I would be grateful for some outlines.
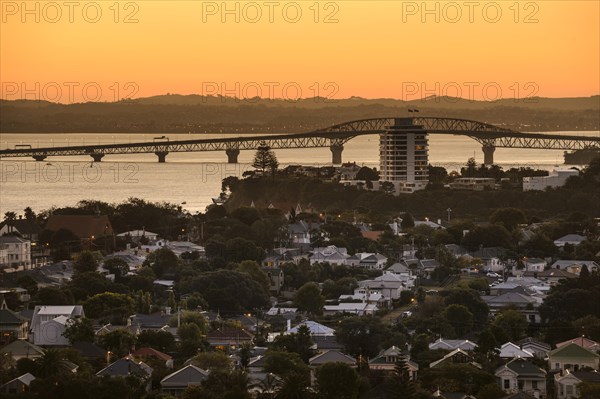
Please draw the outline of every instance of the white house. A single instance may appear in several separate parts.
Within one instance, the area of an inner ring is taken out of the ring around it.
[[[0,236],[0,244],[5,252],[4,256],[5,258],[5,263],[0,263],[0,268],[12,268],[16,270],[26,270],[31,268],[31,242],[16,236],[6,235],[8,236]]]
[[[583,266],[585,265],[589,272],[598,271],[600,267],[596,262],[589,260],[556,260],[551,266],[552,269],[558,269],[566,271],[574,274],[579,275]]]
[[[82,305],[56,306],[41,306],[37,305],[34,309],[33,315],[31,320],[30,335],[29,341],[37,345],[69,345],[69,341],[63,335],[70,320],[73,320],[81,317],[85,317],[84,311]]]
[[[547,265],[547,263],[544,259],[536,258],[526,258],[523,262],[525,266],[525,270],[531,272],[543,272]]]
[[[600,383],[600,374],[597,370],[589,371],[578,371],[572,372],[567,370],[563,373],[558,373],[554,374],[556,398],[559,399],[571,399],[580,397],[579,384],[583,383],[598,384]]]
[[[153,242],[158,239],[158,235],[159,234],[144,230],[134,230],[121,233],[116,236],[122,238],[130,238],[132,242],[138,243],[142,240],[147,238],[148,242]]]
[[[581,235],[575,234],[568,234],[564,236],[559,238],[554,241],[554,245],[560,248],[562,248],[567,244],[573,245],[576,246],[580,244],[586,239],[586,237]]]
[[[380,254],[374,253],[357,253],[346,260],[346,265],[356,267],[360,267],[371,270],[382,270],[385,266],[388,258]]]
[[[474,350],[477,346],[477,344],[471,341],[467,340],[456,340],[440,338],[429,345],[429,350],[434,350],[441,349],[451,351],[456,349],[460,349],[464,351],[470,351]]]
[[[511,342],[504,343],[499,349],[499,358],[533,358],[534,354],[531,352],[516,345]]]
[[[522,392],[537,398],[546,399],[546,372],[532,363],[522,358],[515,358],[503,366],[497,369],[495,374],[500,384],[500,388],[507,394]]]
[[[327,247],[318,247],[313,249],[313,252],[309,259],[310,259],[310,264],[312,265],[316,263],[322,263],[326,262],[333,265],[346,265],[346,260],[350,257],[347,253],[347,248],[339,248],[332,245]]]
[[[549,187],[554,188],[563,186],[566,182],[569,177],[574,176],[579,176],[579,170],[568,169],[570,170],[555,170],[548,176],[526,177],[523,178],[523,191],[539,190],[542,191]]]

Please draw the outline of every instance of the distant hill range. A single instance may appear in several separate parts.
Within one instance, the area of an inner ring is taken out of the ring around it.
[[[477,120],[523,131],[545,131],[600,130],[600,96],[569,98],[549,98],[535,97],[524,99],[506,99],[490,102],[448,97],[432,97],[409,101],[394,99],[368,99],[357,97],[335,100],[320,98],[308,98],[292,102],[281,99],[240,99],[232,97],[169,94],[157,96],[112,102],[64,104],[29,100],[0,100],[0,133],[70,133],[205,133],[286,133],[310,131],[338,123],[357,119],[408,115],[408,109],[418,109],[421,116],[453,117]]]

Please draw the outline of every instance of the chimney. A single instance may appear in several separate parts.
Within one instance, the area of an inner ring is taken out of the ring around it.
[[[165,307],[165,311],[166,315],[170,315],[171,313],[171,308],[172,307],[169,306]]]
[[[289,319],[287,321],[286,330],[288,333],[291,329],[291,320]]]

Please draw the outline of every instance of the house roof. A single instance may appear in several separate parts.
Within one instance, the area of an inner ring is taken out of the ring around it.
[[[472,365],[476,367],[481,369],[481,365],[475,362],[473,356],[470,355],[470,354],[463,350],[459,348],[458,348],[443,356],[442,358],[430,363],[429,367],[432,368],[458,355],[466,357],[471,362],[464,362]]]
[[[300,326],[305,325],[309,330],[311,335],[316,335],[327,336],[334,335],[335,331],[333,329],[316,322],[307,320],[294,327],[289,330],[289,333],[297,333]]]
[[[14,356],[23,357],[31,357],[29,356],[38,357],[44,353],[44,349],[27,341],[23,340],[16,340],[1,348],[0,353],[4,354],[6,353],[10,353]]]
[[[507,342],[500,347],[499,357],[504,358],[510,358],[517,357],[526,358],[530,358],[534,357],[533,353],[527,350],[521,348],[517,345],[511,342]]]
[[[468,340],[456,340],[440,338],[433,343],[429,344],[429,349],[446,349],[453,350],[458,348],[465,349],[465,347],[470,348],[477,347],[477,344]]]
[[[577,371],[570,373],[578,379],[583,382],[600,383],[600,372],[599,372],[595,370],[593,371]]]
[[[171,360],[173,358],[169,355],[164,353],[153,348],[147,347],[142,347],[133,352],[131,355],[135,357],[151,357],[159,359],[165,361]]]
[[[551,346],[548,344],[544,342],[535,339],[531,337],[528,337],[516,342],[517,345],[522,346],[520,345],[527,346],[536,346],[542,349],[549,351],[551,350]]]
[[[18,381],[27,386],[29,386],[30,385],[32,381],[36,379],[36,377],[29,373],[26,373],[22,375],[12,380],[11,380],[4,384],[0,386],[1,387],[3,387],[12,383],[16,381]]]
[[[585,240],[587,238],[586,237],[581,235],[575,234],[568,234],[555,240],[554,242],[575,242],[579,243]]]
[[[3,299],[0,309],[0,326],[16,325],[20,325],[27,321],[27,319],[19,314],[13,311],[6,306],[6,303]]]
[[[168,375],[161,380],[160,384],[164,387],[186,387],[190,385],[198,385],[208,377],[209,372],[191,364],[190,364]]]
[[[218,329],[211,332],[207,334],[207,339],[211,339],[215,340],[218,339],[239,340],[241,339],[246,340],[250,340],[254,337],[251,333],[244,329],[228,328],[223,329]]]
[[[40,226],[36,223],[32,221],[26,219],[20,218],[22,219],[15,219],[12,223],[12,227],[21,234],[37,234],[42,230]],[[7,221],[3,221],[0,225],[0,229],[7,225]]]
[[[57,231],[61,229],[68,229],[81,239],[86,238],[91,238],[92,236],[99,237],[106,235],[112,235],[113,233],[112,227],[109,219],[107,215],[53,215],[49,217],[45,229],[52,231]]]
[[[79,342],[75,342],[70,346],[74,349],[78,351],[85,357],[89,359],[96,358],[106,358],[107,351],[91,342],[77,341]]]
[[[496,374],[502,370],[508,368],[519,376],[522,377],[527,376],[532,377],[536,377],[545,378],[546,372],[542,369],[536,366],[532,363],[524,359],[520,358],[515,358],[507,363],[507,364],[499,368],[496,372]]]
[[[548,356],[552,358],[565,358],[574,359],[572,358],[581,359],[589,359],[600,358],[600,355],[597,354],[575,343],[572,342],[557,348],[550,352],[549,352]]]
[[[149,366],[143,362],[139,362],[128,356],[129,357],[122,358],[118,360],[96,373],[96,375],[101,376],[105,375],[114,376],[127,376],[133,374],[143,377],[149,377],[152,373],[153,369]]]
[[[537,275],[538,278],[579,278],[576,274],[568,272],[564,270],[558,269],[549,269],[537,273],[531,272],[525,272],[524,275],[527,276],[533,276]]]
[[[2,235],[4,236],[0,236],[0,244],[19,244],[31,242],[29,240],[23,239],[19,237],[11,235]]]
[[[568,344],[573,343],[574,343],[584,348],[594,350],[600,349],[600,343],[583,336],[581,336],[576,338],[562,342],[556,344],[556,347],[559,348]]]
[[[344,363],[350,365],[356,365],[356,359],[337,350],[328,350],[324,352],[313,357],[309,359],[309,365],[316,366],[332,362],[337,362]]]

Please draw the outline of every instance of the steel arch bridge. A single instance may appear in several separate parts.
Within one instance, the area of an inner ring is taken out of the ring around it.
[[[525,133],[477,121],[453,118],[429,117],[389,117],[387,118],[371,118],[346,122],[310,132],[295,134],[264,135],[249,137],[238,137],[133,143],[35,148],[17,148],[0,150],[0,158],[29,157],[41,161],[50,156],[64,156],[89,155],[96,161],[100,161],[105,155],[119,154],[153,153],[158,156],[159,162],[164,162],[169,152],[226,151],[229,163],[236,163],[240,150],[255,150],[262,146],[279,149],[329,147],[332,152],[332,160],[334,164],[341,164],[343,145],[356,136],[394,132],[399,133],[451,134],[471,137],[482,145],[485,164],[493,164],[493,151],[498,147],[574,150],[588,148],[600,148],[600,137],[533,133]]]

